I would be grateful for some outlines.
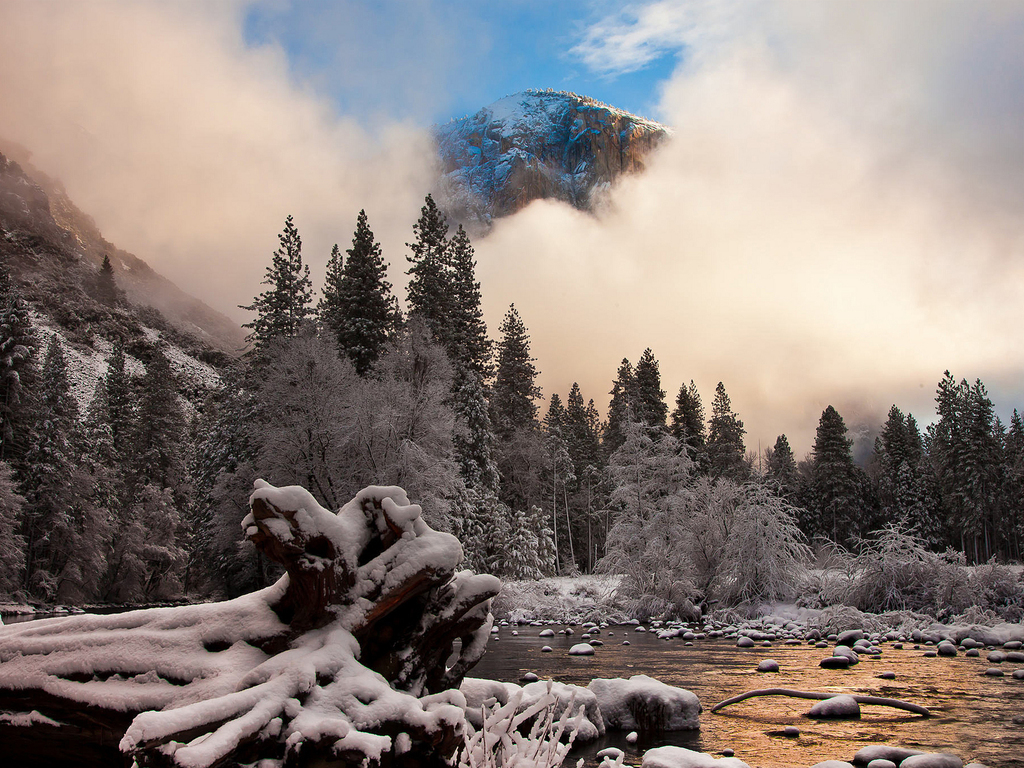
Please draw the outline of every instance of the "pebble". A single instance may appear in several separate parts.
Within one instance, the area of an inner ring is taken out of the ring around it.
[[[736,647],[743,648],[749,648],[754,647],[754,642],[751,638],[744,636],[737,638]]]
[[[933,650],[928,650],[924,652],[923,656],[927,658],[933,658],[937,657],[937,652]]]
[[[984,673],[985,676],[996,677],[1000,677],[1004,676],[1004,671],[996,667],[992,667],[987,669]]]
[[[980,651],[976,648],[970,648],[965,651],[965,656],[973,658],[980,657]]]
[[[528,672],[522,676],[521,680],[524,682],[537,682],[539,679],[538,675],[532,672]]]
[[[787,726],[782,730],[782,735],[789,738],[795,738],[800,736],[800,731],[797,727],[793,726]]]
[[[721,751],[722,756],[726,757],[730,757],[734,756],[735,752],[732,748],[726,748]]]
[[[881,679],[891,680],[896,678],[895,672],[891,671],[882,671],[877,677]]]
[[[552,647],[548,646],[544,646],[541,648],[541,652],[548,653],[553,652],[553,651]]]
[[[764,659],[757,665],[757,671],[768,673],[775,673],[779,672],[779,663],[772,659]]]
[[[544,629],[539,633],[539,637],[555,637],[555,632],[551,629]]]
[[[902,650],[904,646],[903,642],[898,642],[893,644],[893,648],[897,650]]]
[[[628,640],[624,640],[620,645],[627,646],[631,645],[630,641]]]
[[[1024,653],[1015,651],[1011,651],[1006,653],[1006,661],[1014,663],[1024,663]]]
[[[638,742],[638,733],[635,731],[631,731],[626,737],[627,744],[634,745]]]

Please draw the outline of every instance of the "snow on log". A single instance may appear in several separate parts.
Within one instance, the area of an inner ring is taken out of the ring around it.
[[[268,759],[290,766],[403,764],[403,756],[415,756],[418,765],[441,766],[452,760],[463,738],[465,700],[457,685],[484,653],[491,625],[490,600],[501,586],[495,577],[455,571],[463,552],[455,537],[431,529],[400,487],[367,487],[335,514],[325,509],[302,487],[277,488],[258,480],[242,530],[263,554],[284,565],[288,573],[271,587],[227,602],[45,620],[0,628],[0,741],[15,765],[56,764],[63,760],[79,765],[228,766]],[[458,640],[462,642],[451,666],[446,664]]]

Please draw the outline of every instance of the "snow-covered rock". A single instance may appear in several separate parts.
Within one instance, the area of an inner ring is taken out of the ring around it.
[[[699,715],[702,709],[698,697],[690,691],[668,685],[645,675],[635,675],[627,680],[622,678],[608,679],[598,678],[591,681],[588,688],[596,696],[606,727],[624,730],[635,730],[651,732],[699,729]]]
[[[737,758],[731,757],[715,758],[709,754],[697,752],[682,747],[672,746],[663,746],[646,751],[643,757],[642,768],[751,768],[748,764]]]

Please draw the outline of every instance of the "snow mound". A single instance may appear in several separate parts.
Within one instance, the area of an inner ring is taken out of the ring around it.
[[[635,730],[651,733],[664,731],[699,730],[699,717],[702,707],[696,695],[687,690],[671,686],[645,675],[636,675],[628,679],[606,679],[598,678],[591,681],[588,688],[596,697],[607,727],[630,731]]]

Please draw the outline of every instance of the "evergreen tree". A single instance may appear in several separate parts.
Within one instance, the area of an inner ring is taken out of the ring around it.
[[[669,430],[672,435],[681,445],[685,445],[691,457],[697,466],[698,471],[707,471],[707,440],[705,426],[705,413],[699,393],[692,378],[688,386],[685,384],[681,385],[675,401],[675,408],[672,413]]]
[[[108,255],[104,255],[101,267],[96,279],[96,294],[97,300],[106,305],[112,307],[118,303],[119,293],[116,281],[113,267]]]
[[[876,439],[873,465],[881,518],[887,524],[898,524],[927,541],[935,544],[937,531],[927,506],[922,477],[923,445],[922,438],[912,415],[905,416],[897,406],[893,405],[880,435]]]
[[[738,481],[744,481],[750,472],[745,460],[745,450],[743,440],[745,433],[743,423],[732,410],[730,399],[726,393],[723,383],[719,382],[717,387],[710,420],[707,449],[710,472],[714,478],[725,477]]]
[[[162,490],[167,488],[179,491],[184,479],[184,462],[182,454],[182,445],[185,429],[185,420],[175,386],[176,378],[162,349],[155,348],[140,384],[141,389],[137,430],[132,441],[135,458],[135,483],[139,485],[151,484]]]
[[[458,424],[453,437],[454,448],[460,467],[460,473],[467,486],[482,492],[496,493],[499,481],[498,470],[494,460],[494,434],[492,429],[484,387],[477,373],[472,370],[464,370],[454,376],[451,406]]]
[[[57,598],[62,585],[63,570],[76,549],[76,526],[81,510],[81,490],[77,469],[79,456],[79,410],[70,390],[66,362],[58,339],[54,335],[48,347],[40,379],[40,390],[34,443],[26,455],[26,465],[31,468],[21,480],[26,503],[22,533],[26,546],[25,587],[34,595],[52,600]]]
[[[807,536],[824,535],[839,544],[845,544],[854,536],[861,533],[863,512],[858,477],[852,454],[852,441],[846,437],[847,430],[841,415],[830,405],[823,412],[818,425],[812,454],[810,482],[805,503],[808,515],[803,526]]]
[[[527,330],[513,304],[507,312],[500,328],[501,340],[498,345],[498,357],[496,377],[490,401],[491,422],[497,436],[502,440],[508,440],[516,430],[530,430],[536,428],[537,408],[535,401],[541,397],[541,393],[535,382],[537,371],[534,365],[535,360],[530,356],[530,340]]]
[[[563,432],[572,460],[577,467],[582,468],[589,466],[600,468],[603,464],[601,456],[600,446],[601,424],[592,399],[585,406],[579,384],[574,382],[569,393],[566,404]]]
[[[34,418],[32,397],[38,386],[38,368],[35,357],[37,343],[30,319],[27,306],[16,288],[12,285],[6,265],[0,262],[0,461],[8,461],[17,471],[22,465],[22,460],[32,441],[31,428]]]
[[[1006,434],[1003,453],[1004,457],[1003,471],[1006,507],[1007,546],[1006,553],[1009,560],[1019,561],[1022,557],[1022,540],[1024,540],[1024,420],[1018,410],[1014,409]]]
[[[126,368],[126,360],[122,342],[117,340],[107,361],[107,373],[96,395],[103,412],[102,417],[109,428],[114,451],[119,460],[126,460],[130,452],[129,444],[133,434],[135,422],[135,401],[131,379]]]
[[[343,260],[335,244],[328,266],[325,284],[318,310],[321,324],[336,336],[340,351],[349,357],[360,376],[366,376],[397,329],[396,307],[390,284],[386,279],[387,265],[383,259],[381,249],[368,225],[365,211],[360,210],[351,248],[347,250],[348,258]]]
[[[448,225],[444,215],[437,207],[431,195],[427,195],[420,217],[413,228],[415,242],[406,244],[413,253],[407,259],[410,264],[408,272],[410,277],[407,289],[407,300],[410,316],[421,317],[426,323],[437,343],[449,351],[455,346],[454,333],[451,322],[456,298],[452,289],[449,266]]]
[[[474,250],[464,229],[461,224],[448,245],[447,259],[451,272],[452,291],[451,343],[450,356],[456,364],[474,371],[484,382],[492,375],[492,343],[488,337],[481,307],[480,285],[475,278]]]
[[[0,462],[0,598],[11,601],[22,586],[22,573],[25,557],[24,551],[25,541],[17,531],[22,517],[25,500],[17,491],[11,467],[4,462]]]
[[[621,446],[625,439],[625,426],[636,419],[637,405],[635,396],[637,387],[635,374],[631,364],[628,359],[624,358],[619,367],[611,392],[611,398],[608,410],[608,418],[604,433],[603,445],[606,455],[611,455]]]
[[[647,347],[638,362],[634,373],[636,385],[636,418],[656,431],[664,428],[667,415],[667,405],[665,401],[665,391],[661,389],[661,381],[658,361],[654,357],[652,350]]]
[[[242,326],[253,330],[245,339],[253,345],[253,352],[260,355],[271,341],[296,335],[303,324],[312,314],[312,288],[308,266],[303,264],[301,253],[301,239],[290,215],[286,219],[284,230],[279,236],[279,248],[274,252],[271,265],[267,269],[262,284],[271,286],[253,300],[252,304],[240,308],[257,313],[257,318]]]
[[[767,466],[767,479],[777,485],[779,494],[785,498],[792,498],[798,489],[798,474],[795,458],[785,434],[778,437],[768,459]]]

